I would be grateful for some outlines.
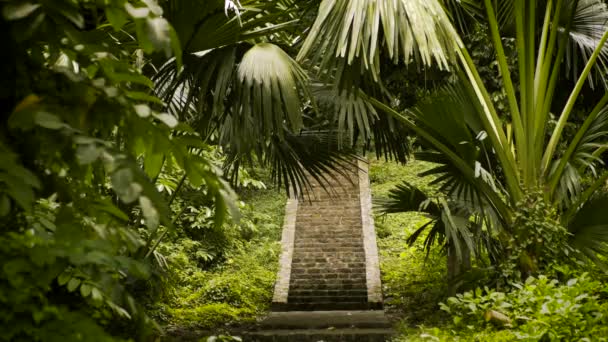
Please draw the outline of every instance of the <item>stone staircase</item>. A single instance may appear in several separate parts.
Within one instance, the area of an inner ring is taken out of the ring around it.
[[[284,309],[289,310],[353,310],[370,309],[367,298],[365,255],[363,241],[358,178],[353,166],[346,166],[344,175],[333,173],[334,179],[329,179],[334,191],[329,193],[314,181],[309,199],[300,200],[297,213],[294,249],[292,263],[288,301]]]
[[[344,166],[342,172],[328,174],[331,190],[327,191],[311,178],[312,190],[302,199],[290,199],[287,205],[282,244],[281,267],[276,284],[271,315],[261,325],[260,329],[245,336],[247,341],[387,341],[391,335],[390,325],[382,310],[382,297],[375,235],[371,211],[371,197],[366,162],[358,161]]]

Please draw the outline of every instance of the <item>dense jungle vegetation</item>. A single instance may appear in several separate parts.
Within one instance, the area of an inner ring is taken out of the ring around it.
[[[2,0],[1,6],[0,174],[0,341],[134,341],[231,340],[268,312],[278,264],[283,213],[287,196],[305,195],[311,177],[323,183],[326,172],[363,155],[373,162],[370,170],[386,308],[398,329],[397,341],[599,341],[608,339],[608,170],[606,166],[608,144],[608,4],[602,0]]]

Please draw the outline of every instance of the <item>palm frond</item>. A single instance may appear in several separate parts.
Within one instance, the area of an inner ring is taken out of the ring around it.
[[[561,174],[558,187],[555,192],[554,196],[557,203],[564,207],[571,205],[581,194],[583,190],[582,185],[585,171],[591,171],[593,175],[597,176],[597,169],[604,164],[600,154],[608,148],[608,107],[604,107],[586,128],[575,146],[569,147],[574,149]],[[561,160],[556,160],[553,165],[552,172],[549,174],[553,177]]]
[[[435,218],[440,217],[441,209],[436,203],[431,200],[430,196],[410,183],[404,182],[389,191],[388,198],[382,199],[377,199],[375,202],[375,208],[378,213],[383,214],[410,212],[423,212]]]
[[[227,7],[223,0],[214,0],[199,2],[170,0],[164,3],[165,17],[172,22],[184,52],[189,53],[217,48],[269,35],[284,29],[286,25],[294,24],[287,15],[288,10],[281,10],[275,2],[263,1],[252,1],[246,0],[234,2]]]
[[[256,45],[246,52],[238,66],[236,94],[235,101],[232,106],[233,124],[241,125],[243,130],[247,130],[248,126],[253,127],[255,134],[262,134],[265,138],[275,134],[281,135],[284,122],[293,131],[298,131],[302,126],[300,91],[311,97],[308,88],[308,77],[302,68],[277,46],[269,43],[262,43]]]
[[[608,255],[608,216],[605,209],[608,208],[608,194],[605,193],[600,195],[593,197],[583,205],[583,206],[574,216],[568,224],[568,228],[572,235],[571,241],[573,246],[581,252],[583,256],[597,263],[601,266],[606,267],[598,255]]]
[[[483,13],[483,5],[477,0],[440,0],[451,19],[461,32],[468,32],[472,23],[474,23]]]
[[[571,9],[576,1],[577,7],[574,13],[569,33],[568,45],[566,55],[566,66],[568,74],[575,80],[576,80],[598,44],[602,36],[608,29],[608,6],[601,0],[570,0],[565,2],[564,16],[561,21],[564,23],[570,21],[566,14],[571,13]],[[597,61],[595,68],[595,73],[589,75],[589,82],[592,88],[599,78],[607,86],[605,76],[608,65],[608,47],[604,47]]]
[[[435,65],[444,69],[448,69],[459,39],[445,11],[437,0],[394,0],[381,2],[374,0],[323,0],[320,6],[317,18],[300,51],[297,60],[302,61],[308,58],[311,62],[320,64],[320,70],[329,70],[332,75],[339,74],[340,64],[354,65],[360,68],[360,72],[368,72],[378,81],[380,67],[379,50],[384,48],[392,60],[408,63],[415,59],[425,66]]]
[[[288,194],[300,196],[306,194],[311,186],[311,179],[325,187],[330,180],[328,174],[333,173],[344,174],[343,165],[357,166],[353,162],[358,158],[352,150],[343,148],[334,131],[304,131],[298,134],[294,134],[285,129],[282,140],[277,135],[265,142],[259,142],[257,149],[260,153],[259,158],[262,164],[270,168],[274,183],[280,187],[284,187]],[[238,154],[228,150],[228,157],[226,161],[233,182],[236,181],[238,167],[243,163],[247,163],[251,161],[249,154]]]

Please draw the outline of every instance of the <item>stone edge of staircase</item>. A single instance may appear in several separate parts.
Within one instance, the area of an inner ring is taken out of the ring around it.
[[[283,307],[287,304],[290,284],[291,270],[294,249],[295,231],[298,203],[298,198],[288,198],[286,205],[281,243],[281,253],[279,261],[279,269],[275,285],[272,303],[272,307],[275,308]]]
[[[358,175],[359,179],[359,197],[361,205],[361,215],[365,258],[366,274],[366,283],[368,295],[368,303],[369,309],[382,309],[383,305],[382,292],[377,245],[372,209],[372,204],[370,183],[368,175],[369,169],[369,162],[357,158]],[[282,234],[281,245],[280,266],[275,284],[271,309],[283,311],[288,305],[292,261],[294,250],[295,233],[298,204],[298,198],[288,198],[286,205],[285,215]]]

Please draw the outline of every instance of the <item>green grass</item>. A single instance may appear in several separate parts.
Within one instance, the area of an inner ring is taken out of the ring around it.
[[[446,276],[446,258],[438,246],[427,255],[423,247],[424,235],[411,247],[406,241],[413,231],[429,220],[420,213],[403,213],[380,216],[376,216],[375,220],[386,312],[394,319],[398,337],[394,340],[399,342],[436,341],[512,341],[515,337],[511,331],[479,330],[473,328],[455,331],[448,328],[448,315],[439,309],[439,303],[446,300],[447,287]],[[371,160],[370,177],[373,199],[386,197],[392,188],[406,181],[432,194],[437,188],[429,184],[430,178],[420,178],[418,174],[429,169],[433,164],[412,160],[407,165],[375,160]]]
[[[446,316],[439,311],[438,302],[445,299],[446,287],[445,275],[446,271],[445,256],[441,254],[439,248],[433,249],[427,257],[422,245],[423,238],[418,240],[414,245],[409,246],[406,241],[413,231],[428,221],[423,215],[416,213],[404,213],[379,216],[375,218],[385,303],[387,312],[397,319],[400,327],[409,328],[422,324],[435,324],[442,321]],[[411,183],[427,191],[435,190],[429,183],[429,178],[422,178],[417,175],[430,168],[432,164],[412,160],[405,166],[396,163],[372,160],[370,170],[370,177],[373,199],[386,197],[391,189],[404,181]]]
[[[267,313],[272,299],[273,287],[278,269],[280,242],[286,197],[284,193],[273,188],[267,189],[247,189],[238,191],[241,202],[241,219],[239,223],[224,226],[232,244],[227,248],[222,260],[210,268],[196,261],[196,248],[187,248],[188,244],[197,244],[191,240],[182,239],[164,246],[163,250],[168,252],[167,258],[174,270],[174,290],[155,311],[155,318],[163,324],[169,333],[168,340],[196,340],[203,336],[224,332],[232,326],[252,323]]]

